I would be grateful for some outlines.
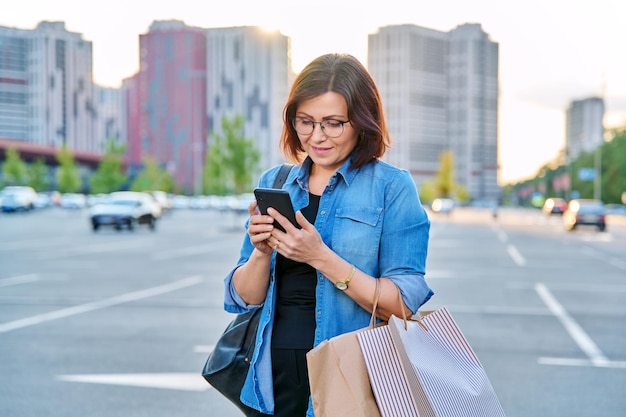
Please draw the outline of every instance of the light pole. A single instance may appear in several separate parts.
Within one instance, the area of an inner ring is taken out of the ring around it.
[[[602,153],[601,149],[602,145],[601,143],[597,148],[595,154],[595,164],[594,162],[595,167],[594,188],[594,199],[601,200],[601,168],[602,163],[601,158]]]

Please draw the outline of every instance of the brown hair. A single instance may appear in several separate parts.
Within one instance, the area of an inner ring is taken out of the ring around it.
[[[357,144],[351,155],[353,169],[360,167],[375,159],[379,159],[390,145],[390,140],[386,125],[380,94],[374,80],[364,66],[354,57],[348,54],[327,54],[319,57],[310,62],[297,76],[291,88],[288,99],[283,112],[283,127],[280,141],[280,145],[286,158],[291,161],[298,162],[302,161],[305,155],[296,131],[293,127],[291,121],[295,114],[300,103],[331,91],[340,94],[345,98],[348,109],[348,117],[352,126],[359,134]]]

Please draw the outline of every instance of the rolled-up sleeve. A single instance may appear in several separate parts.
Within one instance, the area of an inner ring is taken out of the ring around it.
[[[431,298],[434,293],[425,280],[426,263],[430,226],[430,221],[421,203],[414,183],[408,172],[404,171],[402,175],[398,175],[388,190],[388,197],[386,203],[383,233],[381,241],[380,260],[380,268],[381,276],[389,278],[399,287],[404,301],[407,306],[413,313],[417,312],[418,308]]]

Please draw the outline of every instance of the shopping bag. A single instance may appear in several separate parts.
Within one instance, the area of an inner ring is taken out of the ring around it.
[[[375,399],[382,417],[461,417],[474,416],[505,417],[504,412],[484,369],[471,347],[447,309],[444,307],[426,314],[419,320],[405,320],[392,316],[386,326],[370,329],[357,334]]]
[[[374,397],[357,337],[358,333],[376,328],[375,322],[376,312],[380,290],[379,280],[377,282],[372,316],[369,327],[336,336],[328,340],[323,341],[306,354],[313,409],[316,417],[381,417]]]
[[[369,380],[363,357],[357,338],[357,333],[370,329],[369,327],[340,335],[324,341],[307,353],[307,361],[313,408],[316,417],[339,417],[343,416],[358,417],[380,417]]]

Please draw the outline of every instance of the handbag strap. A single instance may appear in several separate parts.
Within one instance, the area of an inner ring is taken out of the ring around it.
[[[293,167],[293,164],[285,163],[284,162],[279,170],[273,184],[273,188],[282,188],[282,187],[286,181],[288,175]]]

